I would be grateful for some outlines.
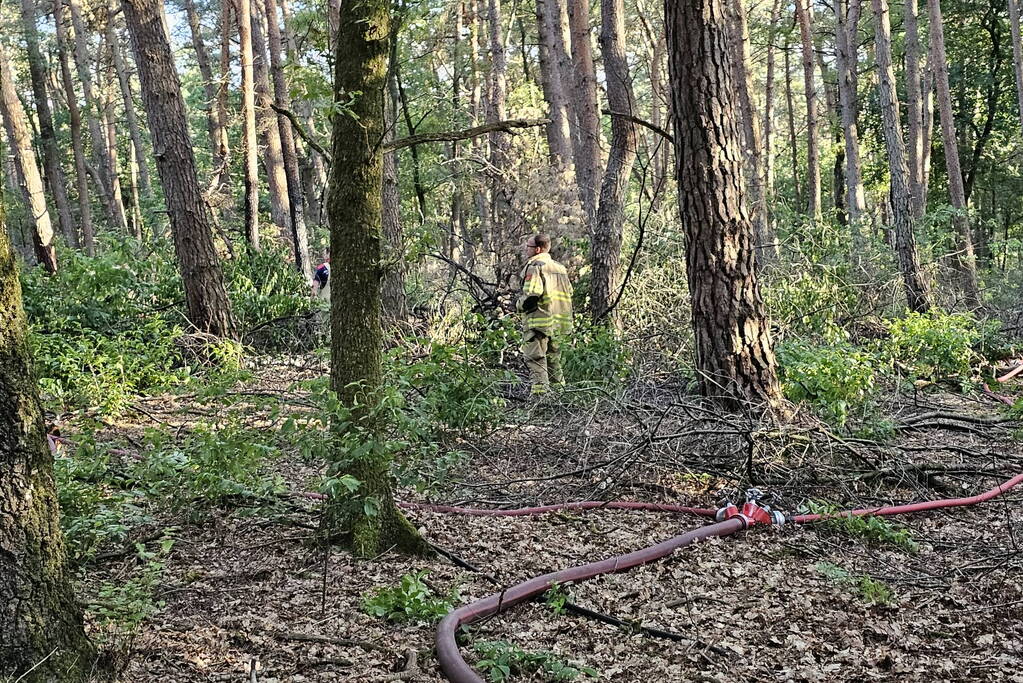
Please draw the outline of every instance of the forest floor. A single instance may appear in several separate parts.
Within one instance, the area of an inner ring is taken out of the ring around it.
[[[503,640],[529,652],[543,651],[612,681],[1023,681],[1023,518],[1023,489],[982,505],[903,517],[876,529],[830,524],[760,528],[690,547],[647,566],[568,587],[572,603],[679,635],[677,640],[655,638],[565,612],[541,600],[521,605],[474,628],[461,652],[471,663],[481,659],[472,643]],[[707,412],[661,387],[634,387],[626,397],[585,404],[568,395],[531,408],[512,401],[503,425],[459,446],[472,457],[424,494],[402,489],[403,500],[489,507],[513,507],[602,497],[717,507],[725,491],[753,483],[780,495],[779,508],[791,513],[808,500],[828,500],[842,508],[980,493],[1023,469],[1018,429],[990,399],[942,393],[893,399],[889,405],[897,436],[882,445],[830,437],[810,420],[783,429]],[[313,542],[319,513],[316,500],[288,494],[272,511],[247,506],[165,516],[155,527],[132,530],[132,538],[152,544],[153,528],[173,526],[174,540],[151,598],[161,606],[128,637],[91,619],[93,632],[126,655],[121,681],[443,681],[433,654],[433,623],[389,623],[365,612],[363,598],[417,570],[429,572],[425,583],[442,596],[457,590],[461,603],[495,592],[491,581],[440,556],[428,560],[389,553],[359,561],[338,547],[328,552]],[[468,561],[503,585],[644,547],[706,523],[700,518],[671,514],[601,510],[553,513],[534,517],[471,517],[415,510],[408,514],[431,542]],[[323,372],[316,363],[262,368],[252,380],[226,397],[165,396],[146,398],[95,436],[130,449],[148,426],[182,434],[197,420],[241,420],[275,429],[264,405],[247,404],[245,395],[296,399],[295,381]],[[90,597],[139,570],[135,551],[100,555],[84,572],[83,594]],[[324,473],[318,464],[288,453],[265,462],[291,492],[309,491]],[[534,672],[511,680],[556,680],[551,673]],[[73,436],[73,419],[63,428]]]

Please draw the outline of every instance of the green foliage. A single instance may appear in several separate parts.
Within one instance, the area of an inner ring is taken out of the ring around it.
[[[819,346],[799,339],[783,342],[776,347],[783,390],[790,400],[809,403],[828,424],[843,428],[851,418],[864,419],[873,416],[875,409],[874,400],[877,391],[873,357],[848,344]]]
[[[865,602],[876,605],[891,605],[894,599],[894,594],[890,586],[865,574],[854,574],[830,562],[821,562],[814,566],[818,572],[836,584],[850,585],[855,588]]]
[[[570,600],[570,595],[566,587],[555,582],[544,594],[544,600],[547,606],[550,607],[555,614],[560,614],[564,613],[566,603]]]
[[[834,516],[819,523],[819,527],[858,539],[873,545],[884,545],[893,546],[912,553],[918,552],[919,547],[908,528],[895,524],[883,517],[872,515],[855,516],[847,514]],[[805,508],[812,514],[835,515],[839,510],[835,504],[821,501],[810,501]]]
[[[384,587],[376,591],[373,595],[364,597],[363,608],[368,614],[393,622],[413,622],[421,624],[431,624],[438,621],[451,611],[460,599],[459,591],[455,588],[446,596],[438,596],[426,582],[427,572],[420,571],[404,575],[396,586]]]
[[[135,544],[138,559],[143,563],[142,569],[121,583],[105,582],[87,607],[100,623],[112,624],[129,633],[133,632],[147,619],[165,606],[164,601],[154,600],[154,591],[160,584],[166,565],[166,559],[175,541],[167,535],[159,540],[159,549],[155,551],[148,551],[143,543]]]
[[[543,680],[554,682],[574,681],[582,677],[598,678],[600,674],[595,669],[567,661],[548,651],[526,651],[516,645],[503,641],[482,641],[474,643],[473,648],[481,658],[475,665],[486,674],[490,681],[497,682],[507,681],[513,675],[526,675],[536,673],[543,674]]]
[[[628,375],[631,358],[627,347],[618,340],[613,330],[606,326],[592,323],[577,315],[573,336],[568,343],[562,343],[562,361],[567,383],[620,384]]]
[[[977,350],[983,341],[994,335],[993,328],[976,320],[972,315],[959,313],[950,314],[939,311],[924,314],[913,312],[901,318],[889,321],[887,325],[890,335],[883,346],[883,353],[893,362],[906,369],[912,379],[942,379],[955,378],[964,383],[972,376],[972,368],[981,358]]]

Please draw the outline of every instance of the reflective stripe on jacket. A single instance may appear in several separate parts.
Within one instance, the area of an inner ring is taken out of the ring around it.
[[[521,274],[522,290],[517,302],[517,310],[522,313],[524,331],[536,330],[548,335],[562,335],[570,333],[573,327],[572,312],[572,299],[573,289],[566,269],[551,257],[549,253],[544,252],[533,257],[528,261]],[[526,312],[525,306],[530,297],[538,297],[536,310]]]

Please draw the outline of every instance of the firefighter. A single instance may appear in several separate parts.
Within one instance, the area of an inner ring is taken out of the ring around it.
[[[522,314],[524,335],[521,349],[530,373],[532,394],[539,395],[546,393],[551,384],[560,385],[564,383],[560,347],[572,331],[572,287],[566,268],[550,256],[550,238],[544,234],[534,234],[524,243],[523,254],[527,261],[521,274],[522,290],[516,304],[517,311]]]

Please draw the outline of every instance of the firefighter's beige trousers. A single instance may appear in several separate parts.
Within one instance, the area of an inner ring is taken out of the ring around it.
[[[535,330],[531,330],[525,333],[524,342],[521,349],[529,371],[532,383],[532,393],[537,394],[545,393],[549,387],[550,383],[564,384],[564,377],[561,362],[560,348],[556,342],[544,333]]]

